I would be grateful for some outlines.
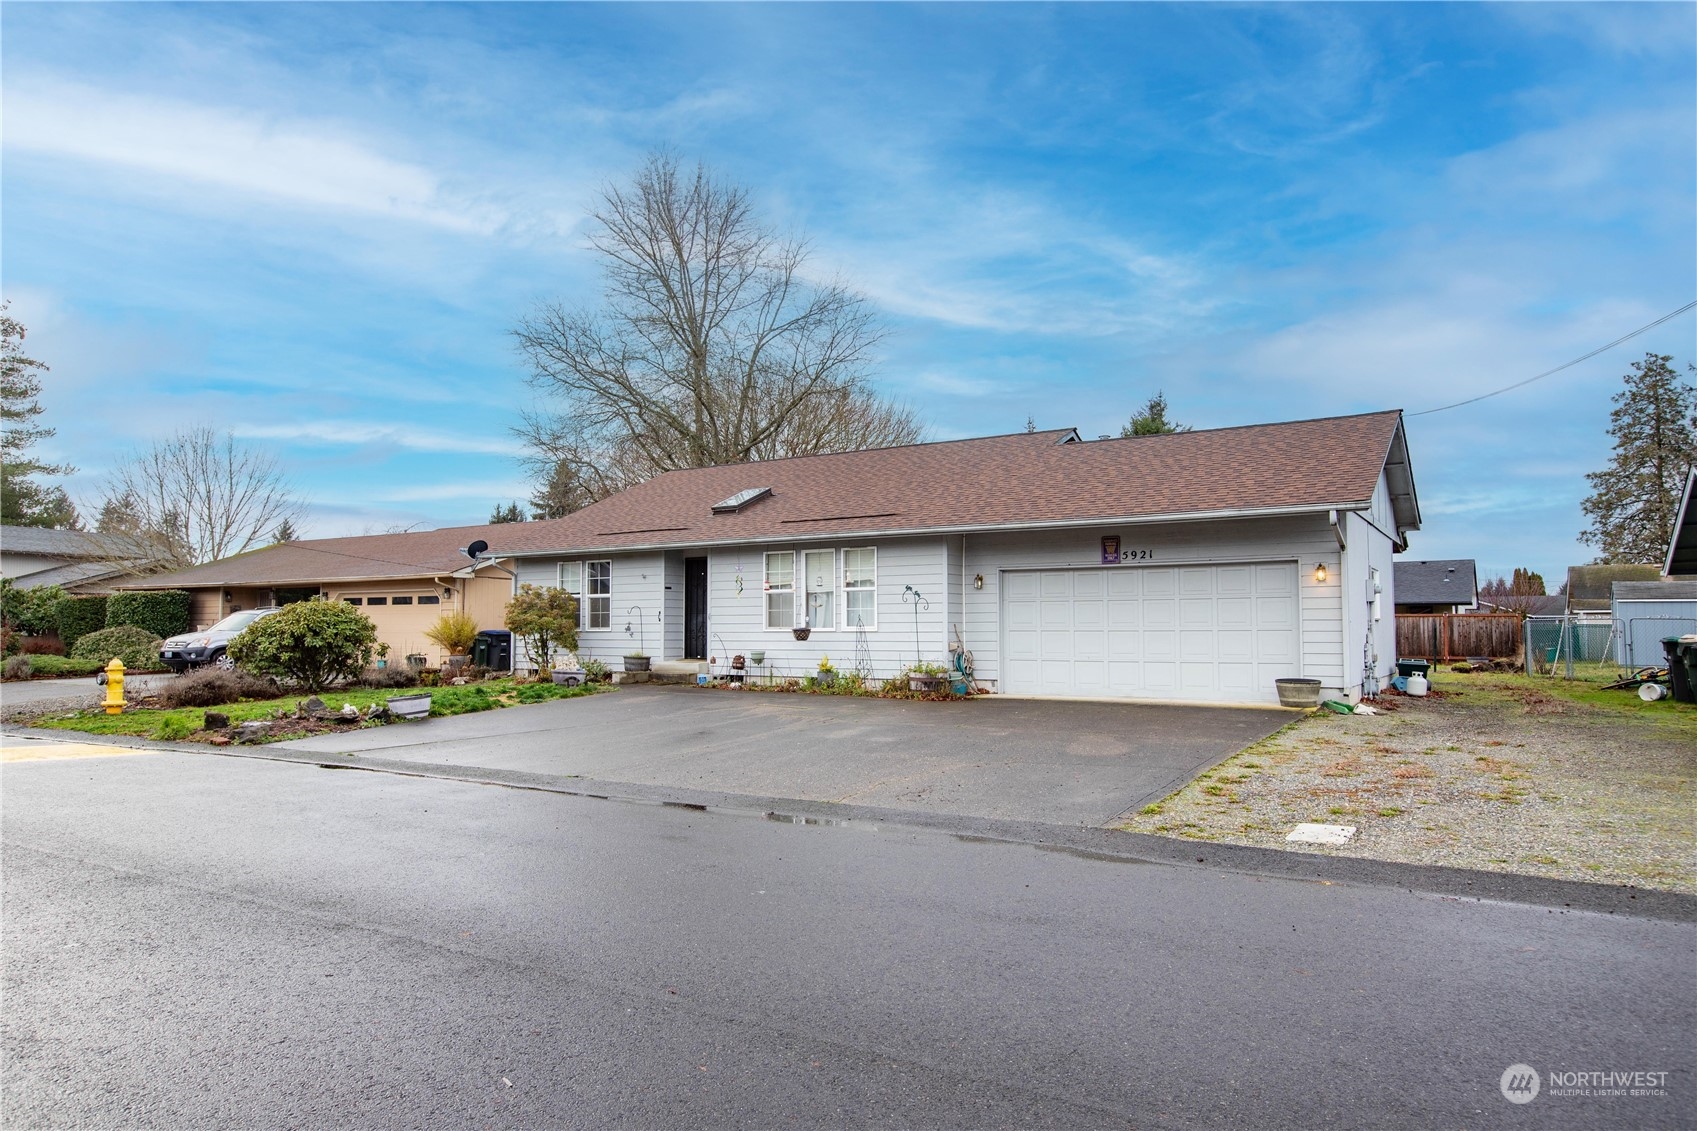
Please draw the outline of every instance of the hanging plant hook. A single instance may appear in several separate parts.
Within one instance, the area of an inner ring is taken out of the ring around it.
[[[929,610],[930,604],[920,591],[907,584],[902,594],[903,603],[911,603],[914,608],[914,613],[916,664],[923,664],[920,641],[920,627],[919,623],[921,609]]]

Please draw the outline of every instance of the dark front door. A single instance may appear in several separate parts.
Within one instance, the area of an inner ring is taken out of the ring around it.
[[[686,659],[703,659],[707,658],[708,616],[707,558],[685,558],[685,571],[684,624],[685,628],[684,650]]]

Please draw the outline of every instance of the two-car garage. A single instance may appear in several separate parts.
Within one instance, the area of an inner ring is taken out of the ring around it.
[[[1275,678],[1301,675],[1298,571],[1294,561],[1161,567],[1111,566],[1097,568],[1005,571],[1001,575],[1003,691],[1010,694],[1093,697],[1131,697],[1208,702],[1276,702]]]

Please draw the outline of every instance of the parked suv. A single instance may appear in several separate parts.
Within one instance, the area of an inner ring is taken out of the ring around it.
[[[279,607],[264,607],[232,613],[206,630],[178,635],[164,641],[161,646],[160,659],[164,665],[179,673],[190,668],[210,664],[226,667],[232,666],[226,656],[227,645],[234,637],[259,620],[281,611]]]

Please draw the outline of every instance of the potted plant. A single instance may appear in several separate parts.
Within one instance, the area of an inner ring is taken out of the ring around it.
[[[651,671],[651,658],[645,654],[640,652],[626,654],[623,658],[624,671],[632,673]]]
[[[917,663],[907,670],[908,681],[910,690],[925,693],[935,692],[941,688],[947,677],[947,671],[939,665],[931,663]]]
[[[385,669],[387,665],[387,660],[390,650],[390,645],[387,643],[379,643],[376,650],[376,654],[377,658],[375,666],[379,669]]]
[[[759,667],[765,665],[765,652],[762,650],[752,650],[749,654],[749,661],[754,667]]]
[[[415,669],[423,669],[427,663],[427,658],[424,654],[416,653],[412,653],[407,655],[406,659],[408,664]]]
[[[795,640],[800,641],[805,641],[809,639],[811,630],[807,627],[796,627],[792,631]]]
[[[479,630],[476,622],[469,614],[462,612],[451,612],[442,615],[433,626],[425,631],[426,638],[449,652],[448,666],[452,668],[463,667],[469,660],[469,654],[477,639]]]
[[[818,687],[829,689],[835,685],[837,674],[828,657],[824,655],[819,664],[815,678]]]

